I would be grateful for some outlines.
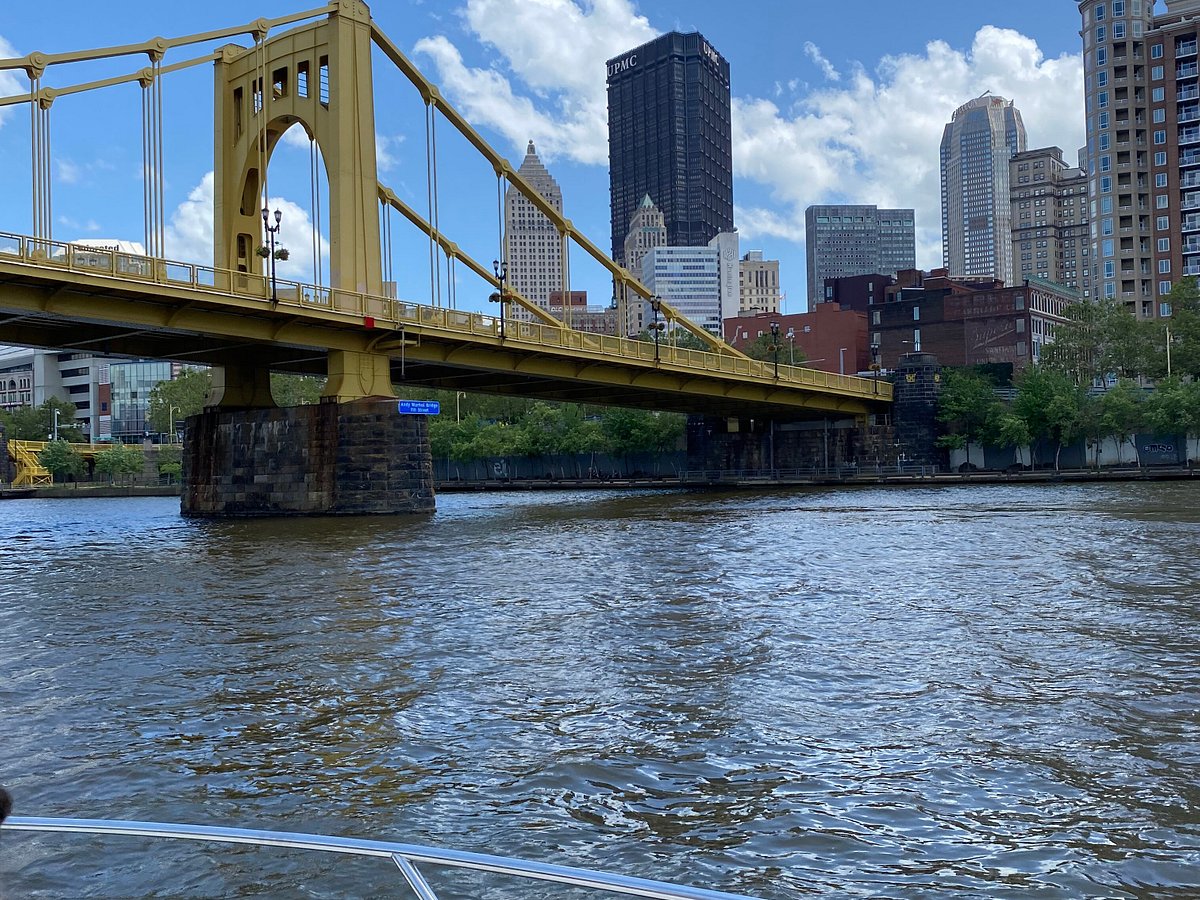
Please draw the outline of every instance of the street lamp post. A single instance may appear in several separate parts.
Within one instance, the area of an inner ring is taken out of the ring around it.
[[[508,269],[508,261],[493,260],[493,269],[498,282],[499,290],[488,297],[491,302],[497,302],[500,307],[500,323],[499,336],[502,341],[505,337],[505,306],[508,300],[506,289],[506,281]]]
[[[789,327],[785,335],[789,342],[789,366],[795,366],[794,352],[795,334],[794,328]]]
[[[658,295],[654,295],[649,298],[649,302],[653,313],[653,321],[651,325],[651,329],[654,338],[655,352],[655,362],[658,363],[660,359],[660,354],[659,345],[661,332],[666,328],[665,323],[659,322],[659,315],[661,308],[661,299]]]
[[[170,406],[169,411],[169,425],[170,443],[176,443],[176,431],[174,427],[175,418],[174,413],[177,411],[181,411],[181,408],[177,406]]]
[[[58,441],[59,437],[59,424],[60,410],[54,407],[52,415],[53,420],[52,429],[52,441]]]
[[[844,358],[844,354],[848,348],[843,347],[839,349],[839,375],[845,375]]]
[[[871,367],[874,375],[874,393],[878,394],[878,387],[880,368],[880,345],[874,342],[870,347],[872,358],[872,363]]]
[[[268,207],[263,207],[262,216],[265,231],[268,237],[270,269],[271,293],[271,300],[273,306],[277,303],[276,271],[276,235],[280,232],[282,215],[279,209],[274,210],[274,227],[270,223],[271,216]]]
[[[778,380],[779,354],[780,346],[779,342],[780,330],[780,325],[776,322],[772,322],[769,327],[772,338],[772,343],[771,348],[773,354],[774,368],[774,378]]]

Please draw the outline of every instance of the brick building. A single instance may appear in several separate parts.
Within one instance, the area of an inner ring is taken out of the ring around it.
[[[895,368],[903,355],[911,353],[933,354],[941,365],[953,367],[1011,362],[1015,371],[1039,359],[1042,346],[1052,341],[1055,327],[1062,322],[1065,307],[1079,299],[1078,292],[1049,281],[1029,279],[1022,285],[1006,286],[997,279],[984,281],[950,278],[944,268],[927,273],[910,271],[900,273],[895,284],[888,289],[884,302],[873,305],[869,311],[869,344],[879,347],[880,364],[886,369]]]
[[[871,361],[867,337],[867,313],[845,310],[831,302],[816,305],[812,312],[788,315],[765,314],[725,319],[724,334],[726,342],[739,349],[743,349],[762,335],[769,334],[772,321],[780,326],[780,364],[796,364],[833,373],[855,374],[869,370]]]

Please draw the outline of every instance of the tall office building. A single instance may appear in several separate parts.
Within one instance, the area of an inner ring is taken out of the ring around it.
[[[641,279],[642,261],[647,253],[656,247],[666,246],[666,228],[662,212],[647,194],[634,214],[624,241],[624,266]],[[637,335],[646,327],[643,316],[644,304],[639,302],[630,302],[625,311],[625,334]]]
[[[563,290],[562,246],[557,227],[511,184],[505,192],[505,249],[508,266],[508,284],[516,292],[545,309],[549,309],[551,292]],[[562,212],[562,195],[560,187],[538,158],[533,141],[530,141],[518,173],[537,190],[556,211]],[[514,305],[506,312],[516,320],[529,320],[532,314]]]
[[[747,251],[739,263],[739,292],[740,296],[738,315],[745,316],[766,313],[776,314],[780,312],[781,298],[779,275],[779,261],[766,259],[760,250]]]
[[[731,139],[731,105],[729,64],[701,34],[671,32],[609,60],[607,66],[612,254],[615,260],[625,265],[624,243],[634,211],[648,194],[663,212],[670,247],[703,247],[719,233],[733,231],[733,185]]]
[[[810,309],[824,300],[824,284],[826,279],[878,273],[891,274],[916,267],[914,209],[881,209],[873,205],[826,205],[808,207],[806,211],[806,248],[808,303]]]
[[[1009,161],[1012,156],[1026,149],[1026,134],[1020,114],[1013,102],[997,96],[986,95],[970,101],[959,108],[945,128],[941,144],[941,191],[944,264],[952,277],[996,278],[1007,284],[1014,284]]]
[[[1012,250],[1016,283],[1028,278],[1039,278],[1079,290],[1082,297],[1090,297],[1090,246],[1087,177],[1081,169],[1068,167],[1058,146],[1018,152],[1010,161],[1011,216],[1012,220]]]
[[[718,337],[722,335],[722,324],[725,319],[736,317],[739,303],[738,272],[738,235],[733,232],[722,232],[703,247],[684,247],[662,246],[653,248],[643,257],[641,279],[654,295],[659,296],[680,313]],[[652,317],[647,304],[643,304],[644,322],[650,322]]]

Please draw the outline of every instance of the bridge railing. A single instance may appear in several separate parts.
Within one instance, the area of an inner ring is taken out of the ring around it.
[[[790,387],[802,387],[870,398],[892,399],[891,384],[880,380],[830,373],[811,368],[754,360],[743,357],[675,347],[667,340],[654,344],[617,336],[597,334],[533,322],[435,306],[276,278],[273,283],[265,274],[241,272],[0,231],[0,261],[8,256],[22,263],[80,273],[196,289],[242,299],[251,298],[271,305],[374,319],[379,325],[398,327],[412,325],[572,351],[646,362],[657,360],[659,366],[687,368],[707,372],[772,380]]]

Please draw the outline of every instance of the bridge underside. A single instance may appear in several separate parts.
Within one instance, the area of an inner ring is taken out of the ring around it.
[[[552,347],[511,338],[455,333],[451,328],[406,324],[378,328],[378,319],[331,310],[293,309],[254,297],[244,298],[196,290],[55,272],[50,277],[0,263],[0,343],[140,358],[155,358],[218,366],[253,365],[297,374],[326,375],[329,351],[386,354],[395,384],[512,395],[551,400],[665,410],[722,416],[749,415],[796,419],[865,414],[889,402],[889,385],[876,385],[878,399],[701,369],[662,361],[614,357],[573,346]]]

